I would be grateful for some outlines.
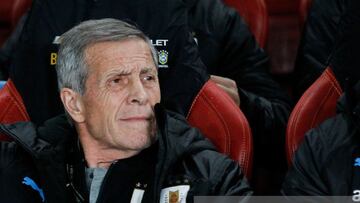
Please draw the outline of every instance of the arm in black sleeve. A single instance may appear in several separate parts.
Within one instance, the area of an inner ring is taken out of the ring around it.
[[[215,164],[218,165],[225,166],[219,169],[220,173],[221,173],[219,181],[215,187],[214,191],[214,195],[233,196],[246,196],[254,194],[249,186],[246,178],[242,172],[241,169],[237,163],[232,160],[228,159],[225,159],[220,163]]]

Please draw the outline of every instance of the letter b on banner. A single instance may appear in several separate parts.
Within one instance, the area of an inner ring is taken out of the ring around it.
[[[57,59],[57,53],[51,53],[50,58],[50,65],[56,65]]]

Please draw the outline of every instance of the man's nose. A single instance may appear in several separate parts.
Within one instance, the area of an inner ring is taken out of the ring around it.
[[[144,86],[140,79],[135,79],[137,80],[133,80],[130,85],[129,96],[129,102],[132,103],[145,104],[148,100],[148,95]]]

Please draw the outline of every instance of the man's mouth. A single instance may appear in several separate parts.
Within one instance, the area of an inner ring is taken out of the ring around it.
[[[122,118],[119,120],[126,121],[145,121],[150,120],[150,117],[146,116],[135,116],[131,117]]]
[[[135,116],[130,116],[118,119],[121,121],[130,122],[137,122],[150,121],[154,118],[152,116],[144,115],[137,115]]]

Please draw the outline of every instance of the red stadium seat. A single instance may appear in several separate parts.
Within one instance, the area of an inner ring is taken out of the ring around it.
[[[310,10],[311,4],[314,1],[312,0],[299,0],[299,26],[301,31],[306,21],[309,10]]]
[[[21,97],[16,88],[11,80],[8,80],[2,89],[0,89],[0,123],[11,123],[21,121],[29,121],[30,119],[27,113]],[[0,134],[0,141],[9,140],[7,137]]]
[[[2,45],[9,36],[15,27],[20,18],[26,11],[30,6],[31,4],[31,0],[2,0],[0,4],[0,46]]]
[[[191,125],[198,128],[215,144],[219,151],[226,154],[239,163],[246,177],[251,178],[253,150],[251,131],[248,123],[244,115],[232,99],[213,82],[209,80],[201,90],[195,99],[188,114],[187,119]]]
[[[325,120],[335,115],[336,113],[336,105],[337,101],[342,93],[342,90],[339,84],[334,75],[333,71],[328,67],[316,81],[307,89],[298,102],[295,107],[290,116],[288,123],[286,135],[286,149],[288,164],[291,165],[293,155],[296,150],[303,139],[306,132],[312,128],[316,127]]]
[[[239,13],[245,20],[248,24],[250,29],[251,30],[260,46],[263,48],[265,47],[267,41],[269,21],[268,16],[268,14],[265,1],[263,0],[224,0],[224,2],[228,5],[237,9]]]

